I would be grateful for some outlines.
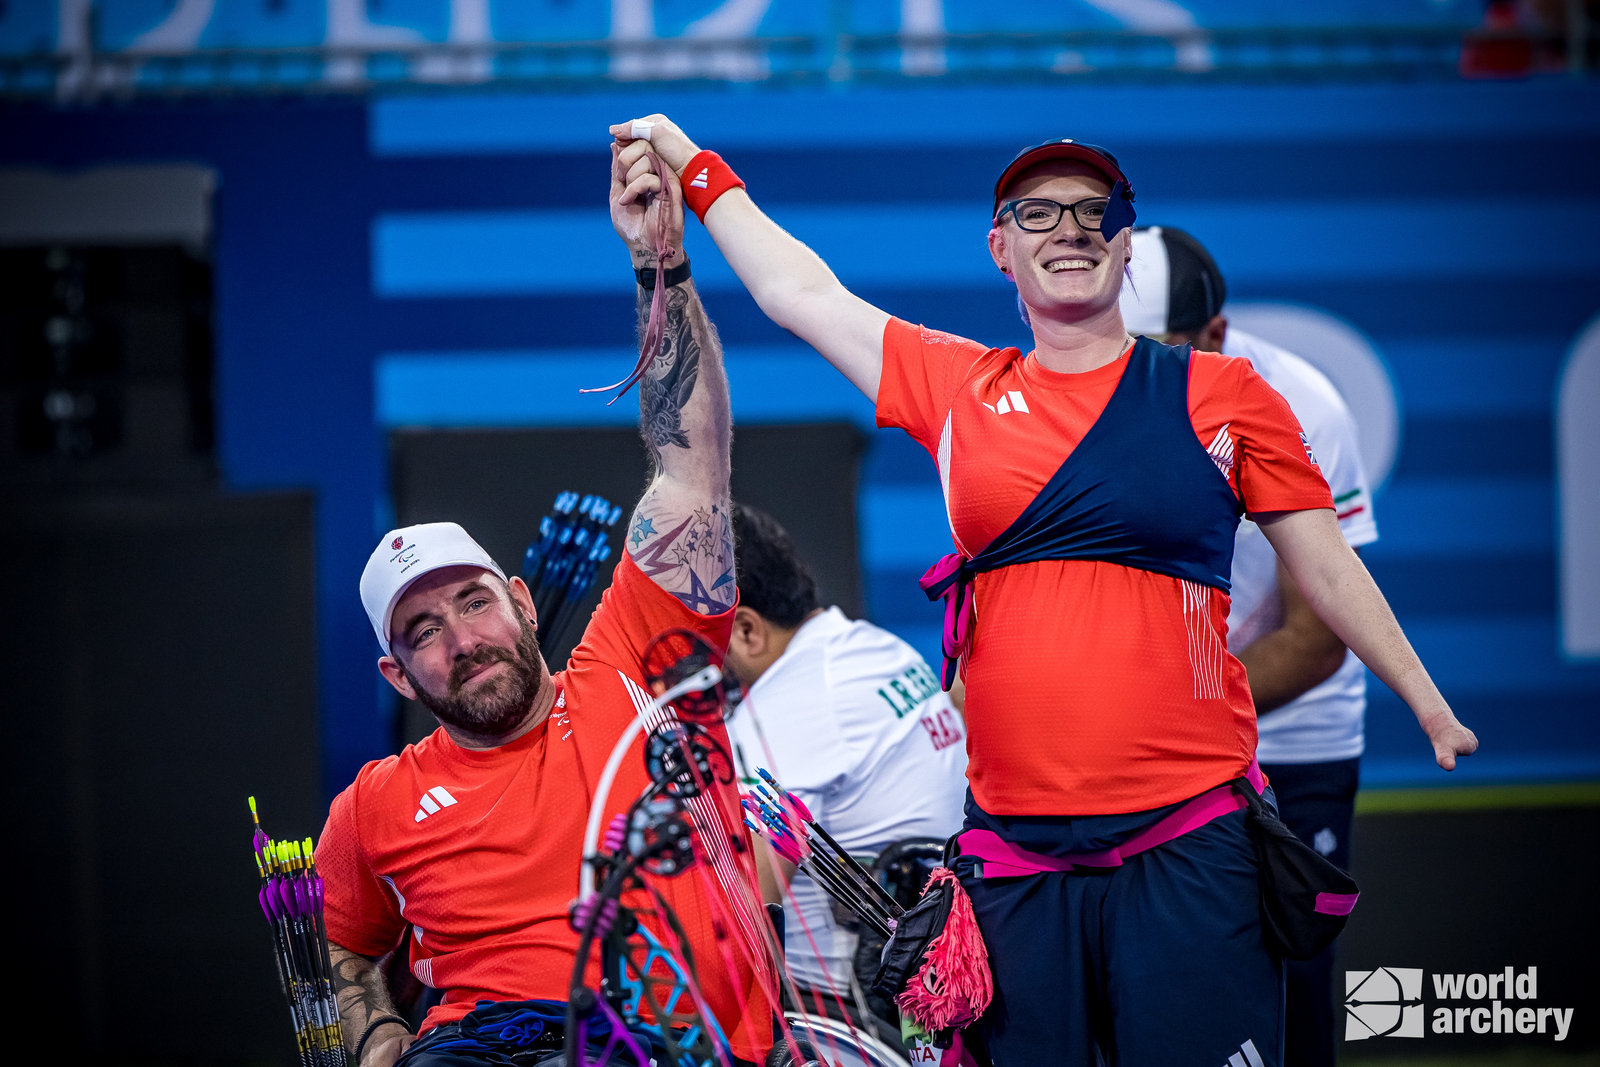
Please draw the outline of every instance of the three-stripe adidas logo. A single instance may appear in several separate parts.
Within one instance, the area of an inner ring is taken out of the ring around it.
[[[690,186],[694,188],[703,189],[708,188],[709,167],[706,167],[691,181]]]
[[[1225,1067],[1265,1067],[1263,1059],[1254,1045],[1252,1040],[1248,1039],[1242,1045],[1239,1052],[1232,1054],[1226,1062]]]
[[[414,820],[418,824],[430,815],[439,811],[443,808],[455,805],[458,801],[444,787],[438,786],[430,789],[421,796],[419,810],[415,813]]]
[[[1016,411],[1022,413],[1031,413],[1021,392],[1013,390],[1002,395],[998,402],[993,405],[984,402],[985,407],[994,412],[1001,415]]]

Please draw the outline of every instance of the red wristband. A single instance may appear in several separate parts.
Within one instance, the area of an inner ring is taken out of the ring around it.
[[[702,151],[692,158],[682,173],[682,187],[685,203],[703,223],[706,212],[721,195],[734,188],[744,188],[745,184],[715,152]]]

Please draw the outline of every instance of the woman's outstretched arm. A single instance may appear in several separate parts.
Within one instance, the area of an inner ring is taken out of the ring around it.
[[[1332,510],[1313,509],[1252,515],[1316,614],[1376,675],[1410,706],[1431,742],[1440,768],[1454,770],[1458,756],[1470,755],[1479,747],[1475,735],[1458,721],[1402,631],[1390,607],[1359,558],[1343,538]]]

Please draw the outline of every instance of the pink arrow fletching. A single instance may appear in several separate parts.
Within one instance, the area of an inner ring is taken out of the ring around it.
[[[783,858],[798,865],[802,858],[801,852],[797,843],[790,839],[768,838],[774,850]]]
[[[800,799],[793,792],[786,792],[786,799],[805,822],[814,822],[815,820],[813,815]]]

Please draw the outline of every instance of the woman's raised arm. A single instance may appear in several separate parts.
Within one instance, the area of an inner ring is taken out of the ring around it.
[[[734,188],[720,196],[705,214],[704,223],[726,260],[765,314],[776,323],[811,345],[875,403],[881,374],[883,336],[889,315],[849,292],[815,253],[764,214],[742,188]],[[680,175],[700,150],[672,121],[659,113],[609,128],[623,148],[620,158],[632,182],[649,172],[643,153],[651,148]],[[650,124],[650,141],[633,139],[634,122]]]

